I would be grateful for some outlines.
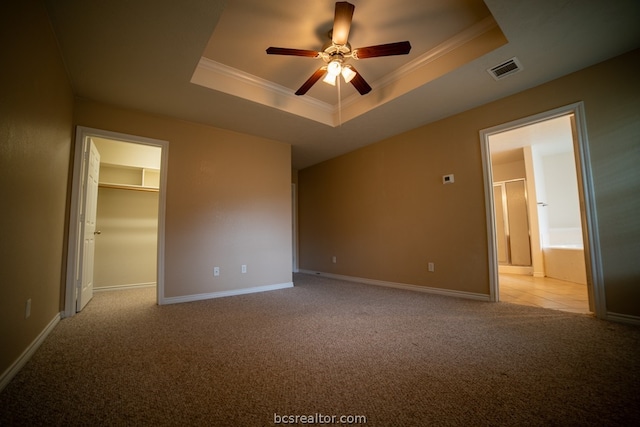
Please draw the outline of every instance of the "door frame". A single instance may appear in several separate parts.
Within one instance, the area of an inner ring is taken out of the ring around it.
[[[166,190],[169,141],[167,141],[80,126],[77,126],[73,156],[73,167],[71,187],[70,213],[68,227],[66,277],[65,282],[65,295],[63,317],[70,317],[76,314],[77,284],[78,279],[77,272],[79,267],[78,258],[81,248],[79,240],[78,224],[80,217],[80,205],[81,197],[80,192],[82,188],[82,172],[86,166],[84,154],[87,138],[94,137],[115,140],[130,143],[161,147],[160,185],[159,190],[158,221],[157,252],[157,302],[161,303],[164,293],[164,259],[165,237]]]
[[[599,235],[590,157],[585,116],[584,104],[582,101],[485,129],[480,130],[480,139],[483,170],[488,248],[490,295],[490,300],[495,302],[499,301],[499,287],[497,253],[497,245],[495,235],[495,221],[493,193],[493,176],[490,151],[489,137],[496,134],[545,121],[562,116],[573,114],[575,119],[574,134],[574,153],[578,178],[583,228],[583,236],[589,295],[590,302],[596,316],[602,319],[606,319],[606,306]]]
[[[292,196],[292,252],[293,256],[292,265],[292,273],[299,273],[298,250],[298,227],[297,190],[297,185],[294,183],[291,184]]]

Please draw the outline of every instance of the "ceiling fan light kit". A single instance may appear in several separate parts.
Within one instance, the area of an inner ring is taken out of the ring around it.
[[[348,65],[347,65],[342,68],[342,72],[341,73],[346,83],[347,82],[348,83],[355,77],[356,73],[357,72],[353,71],[352,67]]]
[[[327,67],[327,73],[336,76],[340,74],[342,69],[342,60],[340,59],[335,59],[331,61],[330,61]]]
[[[336,75],[333,75],[327,72],[323,80],[323,82],[324,82],[333,86],[337,85],[336,84]]]
[[[309,57],[322,60],[327,64],[320,67],[294,94],[303,96],[318,80],[324,76],[323,82],[335,86],[337,78],[341,74],[346,83],[351,83],[362,96],[371,91],[371,87],[352,65],[344,63],[350,58],[356,60],[368,58],[408,54],[411,49],[410,43],[406,41],[352,49],[348,42],[348,38],[355,6],[347,2],[336,2],[333,28],[329,33],[332,42],[321,52],[311,50],[270,47],[266,50],[267,54]]]

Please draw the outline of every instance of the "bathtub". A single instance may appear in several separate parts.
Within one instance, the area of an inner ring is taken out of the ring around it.
[[[574,244],[567,244],[565,245],[555,245],[542,248],[546,276],[552,278],[587,285],[584,251],[582,245]]]

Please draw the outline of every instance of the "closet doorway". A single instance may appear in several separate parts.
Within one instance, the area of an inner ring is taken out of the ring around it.
[[[161,164],[161,147],[96,137],[92,139],[101,156],[98,189],[96,228],[94,271],[94,291],[100,291],[140,287],[157,286],[157,254],[159,183]]]
[[[73,165],[68,235],[68,246],[64,317],[74,316],[90,299],[94,289],[101,290],[146,286],[156,286],[157,303],[162,305],[164,296],[164,259],[166,184],[169,142],[165,141],[79,126],[76,131]],[[100,171],[97,182],[97,197],[88,197],[87,173],[90,158],[100,158]],[[86,213],[98,211],[93,226],[86,234],[85,218],[93,217]],[[89,149],[96,151],[96,156],[89,156]],[[91,282],[91,289],[81,285]]]

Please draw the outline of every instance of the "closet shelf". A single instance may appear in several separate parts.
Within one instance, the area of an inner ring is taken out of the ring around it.
[[[98,186],[104,188],[118,189],[127,190],[137,191],[152,192],[159,192],[159,188],[155,187],[142,186],[138,185],[119,184],[109,183],[99,183]]]
[[[159,192],[159,170],[150,169],[142,167],[136,167],[120,165],[114,165],[105,163],[101,163],[100,168],[99,183],[99,187],[106,188],[140,191],[151,192]]]

